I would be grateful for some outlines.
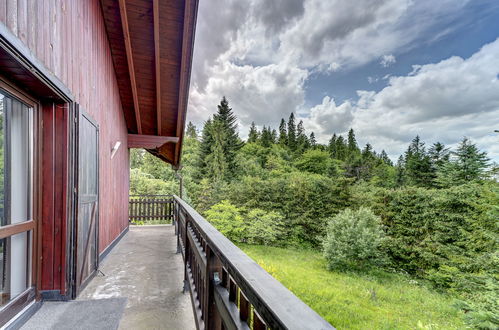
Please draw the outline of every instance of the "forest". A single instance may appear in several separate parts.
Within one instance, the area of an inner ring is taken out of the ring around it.
[[[260,131],[253,122],[245,142],[239,135],[236,117],[225,96],[218,106],[217,112],[198,130],[191,122],[187,126],[183,143],[182,168],[176,172],[144,150],[131,150],[131,194],[179,194],[179,176],[183,183],[183,198],[225,235],[239,246],[330,322],[340,328],[365,328],[375,320],[367,318],[364,323],[351,324],[348,315],[329,315],[318,295],[328,290],[322,286],[330,279],[344,280],[346,276],[351,283],[378,283],[376,287],[368,287],[365,299],[375,308],[381,308],[382,291],[402,281],[408,285],[397,288],[403,292],[414,292],[414,299],[424,301],[414,305],[414,315],[426,301],[430,309],[445,309],[440,316],[441,322],[427,315],[425,321],[407,319],[412,328],[461,328],[497,329],[499,325],[499,167],[468,138],[464,137],[456,147],[450,148],[439,142],[428,145],[417,135],[395,162],[384,150],[375,151],[371,145],[359,146],[353,128],[345,136],[332,133],[327,145],[318,143],[313,132],[307,133],[302,122],[293,113],[276,128],[264,126]],[[302,290],[298,275],[290,278],[289,271],[278,267],[290,267],[290,260],[296,260],[296,268],[309,273],[309,284],[321,278],[320,291]],[[393,323],[383,323],[387,313],[375,328],[385,328],[406,322],[394,316]],[[406,308],[411,312],[411,303],[397,300],[393,308]],[[339,287],[325,302],[330,304],[343,293]],[[358,298],[347,297],[344,303],[347,308]],[[277,262],[288,255],[288,262]],[[439,303],[430,306],[432,297]]]

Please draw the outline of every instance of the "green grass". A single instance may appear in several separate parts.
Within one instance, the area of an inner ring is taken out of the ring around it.
[[[330,323],[339,329],[464,329],[463,314],[453,304],[454,299],[448,295],[436,292],[429,289],[405,275],[389,273],[384,271],[372,271],[368,274],[347,273],[327,271],[326,263],[320,252],[308,250],[301,250],[249,245],[239,245],[245,252],[295,294]]]

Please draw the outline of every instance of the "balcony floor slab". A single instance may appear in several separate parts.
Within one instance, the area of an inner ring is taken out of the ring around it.
[[[120,325],[120,329],[195,329],[195,323],[189,294],[182,294],[184,269],[181,255],[176,253],[176,239],[173,226],[166,225],[162,226],[131,226],[129,231],[110,253],[102,263],[100,269],[105,275],[97,274],[80,295],[77,300],[100,299],[118,297],[127,297],[127,304]]]

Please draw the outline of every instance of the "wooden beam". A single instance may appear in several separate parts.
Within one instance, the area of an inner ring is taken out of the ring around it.
[[[138,134],[142,134],[141,122],[140,115],[138,99],[137,88],[134,66],[129,28],[128,21],[126,5],[125,0],[119,0],[119,4],[122,26],[127,58],[128,65],[131,85],[134,105],[135,117],[136,117],[137,129]]]
[[[128,134],[128,148],[135,148],[154,149],[158,148],[167,143],[178,143],[180,137],[162,136],[148,135]]]
[[[184,22],[182,39],[182,50],[180,74],[179,96],[177,124],[176,134],[180,139],[175,148],[174,159],[173,166],[178,166],[180,161],[181,142],[182,142],[185,125],[185,119],[187,108],[188,96],[190,79],[193,53],[194,43],[195,28],[197,17],[198,0],[185,0],[184,15]]]
[[[156,95],[156,101],[157,123],[157,134],[162,136],[162,125],[161,102],[161,68],[160,47],[160,43],[159,28],[159,0],[153,0],[153,13],[154,35],[155,59]]]

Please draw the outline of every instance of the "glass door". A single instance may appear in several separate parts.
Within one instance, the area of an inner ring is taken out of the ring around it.
[[[34,283],[32,283],[33,255],[35,222],[33,216],[33,123],[34,105],[24,102],[0,88],[0,326],[22,309],[34,298]]]

